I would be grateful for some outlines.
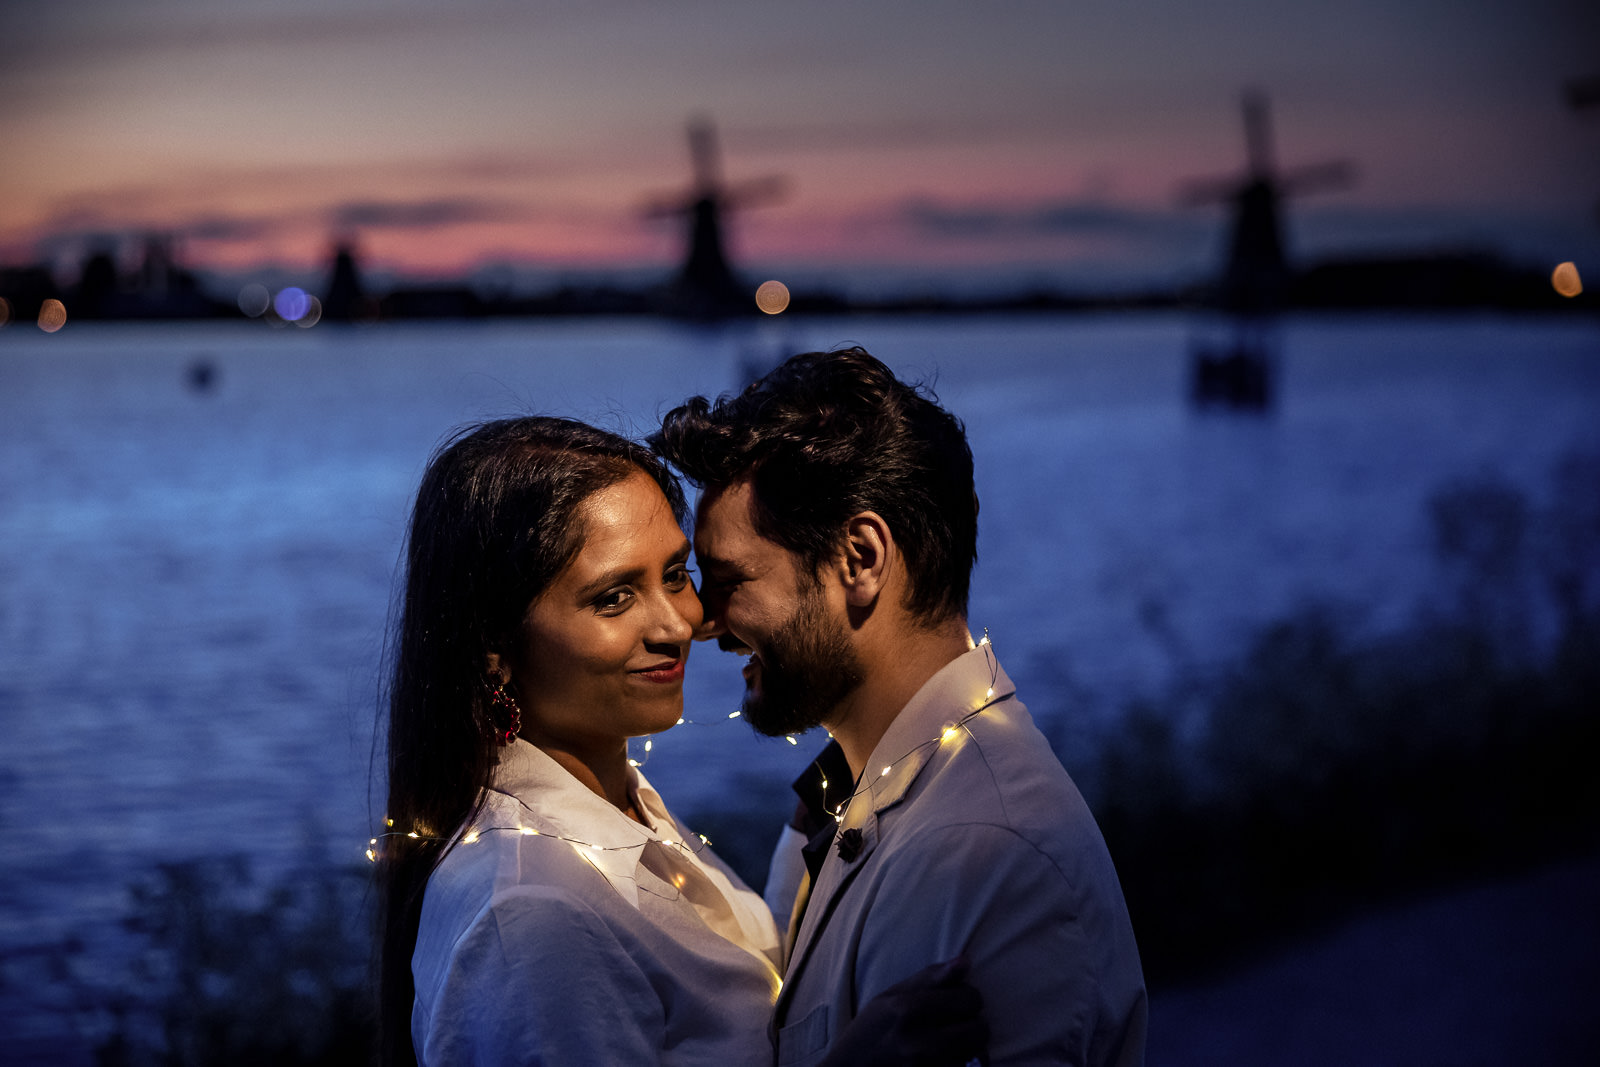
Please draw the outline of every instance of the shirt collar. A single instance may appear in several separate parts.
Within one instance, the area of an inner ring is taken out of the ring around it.
[[[694,851],[684,842],[684,830],[673,820],[656,791],[637,768],[628,767],[628,788],[637,808],[652,825],[636,823],[582,783],[546,753],[520,737],[500,752],[501,758],[492,775],[491,792],[504,795],[512,803],[486,806],[474,825],[478,832],[489,829],[533,833],[562,839],[599,870],[623,897],[636,905],[640,876],[639,867],[645,845],[653,840],[669,848],[681,847]]]
[[[940,669],[922,686],[891,723],[875,747],[862,772],[862,784],[845,820],[846,825],[859,824],[869,810],[875,814],[900,801],[934,753],[942,746],[960,744],[966,737],[960,725],[974,714],[1015,694],[1015,687],[1000,666],[990,644],[986,640]]]

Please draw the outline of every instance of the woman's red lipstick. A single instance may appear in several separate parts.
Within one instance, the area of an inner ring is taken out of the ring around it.
[[[685,660],[681,659],[668,664],[663,664],[657,667],[635,671],[634,673],[645,680],[661,684],[668,684],[681,682],[684,676]]]

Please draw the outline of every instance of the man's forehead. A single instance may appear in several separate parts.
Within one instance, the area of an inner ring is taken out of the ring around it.
[[[751,526],[748,483],[736,483],[725,487],[708,487],[703,491],[697,504],[695,530],[697,543],[704,537],[726,539]]]
[[[759,534],[754,528],[750,485],[747,480],[723,487],[705,490],[697,506],[694,542],[697,553],[703,558],[721,562],[735,562],[741,557],[780,547]]]

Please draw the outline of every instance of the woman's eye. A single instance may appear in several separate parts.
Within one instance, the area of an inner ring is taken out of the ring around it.
[[[666,585],[670,590],[679,591],[692,583],[692,569],[687,566],[679,566],[668,571],[664,580]]]
[[[609,614],[618,612],[628,604],[633,595],[630,589],[623,588],[606,591],[593,601],[593,606],[597,612]]]

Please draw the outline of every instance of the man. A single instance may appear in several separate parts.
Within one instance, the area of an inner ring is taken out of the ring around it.
[[[1017,698],[988,641],[972,641],[965,614],[978,525],[971,456],[960,422],[860,348],[794,356],[736,397],[694,398],[668,414],[652,444],[702,490],[694,533],[708,630],[723,648],[746,654],[744,716],[764,734],[793,734],[822,724],[834,739],[797,789],[811,831],[789,929],[787,972],[772,1024],[779,1065],[816,1063],[867,1000],[927,965],[964,956],[988,1020],[990,1063],[1141,1064],[1147,1005],[1137,948],[1114,867],[1084,801]]]

